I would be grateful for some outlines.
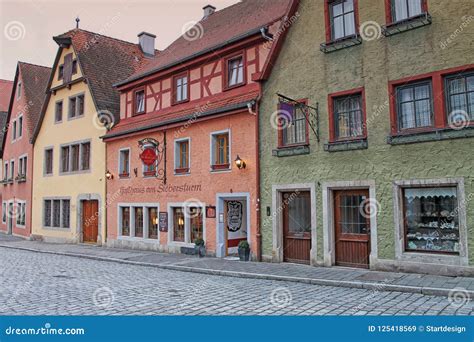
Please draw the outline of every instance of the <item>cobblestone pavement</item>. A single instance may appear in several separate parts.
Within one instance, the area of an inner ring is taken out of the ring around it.
[[[446,297],[429,296],[412,293],[388,292],[325,286],[288,282],[215,276],[194,273],[165,270],[152,267],[114,263],[80,258],[0,248],[0,315],[7,315],[434,315],[473,314],[474,306],[472,302],[458,299],[454,302]]]

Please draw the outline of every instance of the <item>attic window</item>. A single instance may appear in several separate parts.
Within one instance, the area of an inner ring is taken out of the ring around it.
[[[61,65],[58,68],[58,80],[62,80],[64,75],[64,67],[65,66]]]
[[[135,91],[134,96],[134,113],[137,114],[141,114],[145,112],[145,91],[144,89],[140,89],[140,90]]]
[[[77,73],[77,61],[75,58],[72,62],[72,73],[73,75]]]
[[[20,81],[17,86],[17,99],[20,99],[21,97],[22,85]]]
[[[227,88],[230,88],[245,84],[245,79],[244,58],[242,53],[231,58],[227,59]]]

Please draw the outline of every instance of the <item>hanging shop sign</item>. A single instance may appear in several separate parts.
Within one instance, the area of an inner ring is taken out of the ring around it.
[[[157,179],[162,180],[165,185],[166,183],[166,133],[164,133],[162,143],[153,138],[145,138],[137,142],[141,151],[139,157],[145,166],[147,166],[150,170],[148,172],[153,174]]]

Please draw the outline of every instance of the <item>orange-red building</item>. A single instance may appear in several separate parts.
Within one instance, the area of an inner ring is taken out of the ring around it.
[[[151,61],[145,68],[117,85],[121,93],[121,105],[120,122],[103,137],[107,145],[107,240],[109,245],[124,246],[174,252],[184,252],[188,248],[193,248],[197,239],[204,239],[208,254],[220,257],[235,254],[240,241],[249,241],[253,258],[258,258],[260,252],[259,229],[258,105],[261,92],[260,82],[271,65],[271,58],[276,53],[279,32],[287,15],[294,11],[295,2],[289,0],[244,1],[219,11],[211,6],[204,7],[204,17],[165,50],[155,53],[153,35],[146,33],[139,35],[145,47],[149,48]]]
[[[9,106],[6,121],[6,129],[3,136],[2,167],[2,217],[0,223],[0,231],[19,236],[29,238],[32,232],[31,219],[32,215],[33,159],[33,149],[32,138],[46,95],[46,86],[51,72],[50,68],[22,62],[18,62],[12,92],[9,98]]]

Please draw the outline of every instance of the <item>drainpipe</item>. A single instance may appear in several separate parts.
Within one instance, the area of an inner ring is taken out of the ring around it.
[[[257,219],[256,236],[257,240],[257,261],[262,261],[262,245],[261,222],[261,211],[260,194],[261,196],[260,187],[260,157],[259,134],[259,107],[260,97],[262,93],[262,85],[259,81],[259,96],[255,102],[255,111],[256,115],[255,126],[255,135],[256,157],[256,180],[257,186],[256,190],[257,204],[257,209],[256,213]]]

